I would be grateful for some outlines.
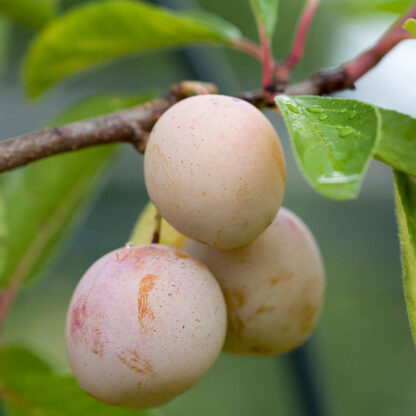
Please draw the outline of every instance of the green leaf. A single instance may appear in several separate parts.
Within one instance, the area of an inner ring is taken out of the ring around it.
[[[74,378],[70,376],[60,376],[48,371],[48,366],[31,353],[22,349],[4,348],[0,350],[0,394],[5,398],[10,416],[70,416],[89,415],[112,416],[160,416],[160,412],[156,410],[138,410],[122,409],[104,404],[90,397],[79,388]],[[17,360],[18,356],[22,358],[22,361]]]
[[[279,0],[250,0],[258,24],[260,24],[264,26],[267,36],[271,39],[273,35],[276,26],[278,14],[278,10]]]
[[[391,110],[379,108],[379,112],[381,116],[382,124],[381,136],[375,151],[375,157],[399,170],[407,173],[416,177],[416,119],[404,114]]]
[[[358,15],[378,13],[383,12],[402,14],[408,8],[413,4],[413,0],[368,0],[364,1],[360,0],[332,0],[332,4],[339,9],[342,13],[346,13],[354,15]]]
[[[4,215],[8,229],[8,238],[0,238],[0,287],[4,287],[12,281],[17,284],[28,281],[45,265],[53,250],[80,217],[95,194],[94,189],[100,182],[100,178],[104,170],[115,155],[115,145],[93,148],[51,157],[0,176],[0,194],[3,198],[6,209]],[[58,123],[65,123],[128,107],[148,100],[149,95],[124,97],[104,96],[87,100],[68,111],[58,119]]]
[[[16,376],[21,376],[22,374],[36,372],[38,373],[51,374],[53,370],[43,361],[33,353],[26,349],[21,347],[4,347],[0,349],[0,386],[3,378],[7,374],[13,374]]]
[[[39,29],[51,20],[55,16],[57,9],[57,2],[54,0],[0,0],[0,15],[1,15],[16,23],[24,25],[34,29]]]
[[[3,73],[3,71],[7,60],[10,43],[9,23],[2,19],[0,19],[0,77]]]
[[[374,106],[354,100],[311,96],[299,96],[295,97],[277,96],[276,101],[280,109],[291,137],[296,157],[301,169],[309,182],[317,191],[330,198],[341,200],[353,199],[357,196],[369,162],[380,133],[380,117],[377,110]]]
[[[416,36],[416,19],[410,18],[405,23],[403,27],[413,35]]]
[[[396,211],[401,246],[403,279],[405,296],[409,320],[414,341],[416,344],[416,183],[409,177],[403,173],[395,171],[394,176],[395,191]]]
[[[193,10],[182,14],[182,16],[199,24],[209,27],[212,31],[217,32],[218,36],[227,39],[232,40],[241,38],[241,33],[239,29],[235,26],[221,17],[203,10]]]
[[[25,81],[30,96],[35,97],[41,94],[52,84],[70,75],[129,54],[161,48],[174,47],[199,42],[215,42],[226,44],[239,35],[238,29],[230,30],[231,24],[217,23],[221,20],[211,17],[207,19],[197,18],[169,11],[137,1],[119,0],[83,5],[56,19],[36,38],[29,50],[25,67]]]

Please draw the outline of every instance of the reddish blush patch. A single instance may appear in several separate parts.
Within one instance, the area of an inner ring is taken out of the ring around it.
[[[101,357],[105,353],[106,340],[101,328],[101,323],[105,316],[95,308],[90,307],[88,300],[86,295],[79,297],[72,308],[70,330],[70,334],[73,341],[76,345],[82,344],[93,352]]]
[[[156,258],[154,257],[164,258],[169,257],[169,253],[164,250],[157,247],[151,246],[145,246],[140,248],[134,247],[122,249],[116,252],[115,259],[119,264],[127,261],[131,261],[134,267],[140,267],[140,265],[144,264],[149,260]]]
[[[87,316],[87,302],[85,296],[81,296],[76,302],[72,308],[71,321],[71,327],[70,331],[72,339],[73,339],[74,343],[79,343],[85,334],[85,323]]]
[[[152,322],[154,319],[154,315],[152,310],[149,305],[148,300],[149,294],[153,289],[158,278],[157,276],[152,274],[148,274],[142,278],[139,284],[138,297],[138,320],[141,327],[145,332],[151,329],[146,323],[149,318]]]

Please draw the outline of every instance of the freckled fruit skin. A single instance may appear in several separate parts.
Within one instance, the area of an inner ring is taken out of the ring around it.
[[[281,354],[292,350],[304,342],[315,326],[322,304],[325,284],[323,267],[318,247],[310,231],[300,219],[287,209],[281,208],[276,218],[266,231],[244,248],[222,251],[187,239],[184,249],[203,261],[218,279],[226,300],[229,321],[224,351],[242,354],[265,355]]]
[[[210,368],[218,356],[223,345],[226,327],[226,311],[223,296],[216,280],[206,267],[189,255],[177,249],[155,244],[121,248],[107,254],[94,263],[79,282],[70,304],[67,319],[66,333],[67,349],[71,366],[79,385],[93,397],[110,404],[132,408],[147,408],[162,405],[195,384]]]
[[[196,240],[218,248],[228,249],[244,246],[262,233],[273,220],[283,200],[286,179],[284,157],[278,136],[272,125],[262,113],[252,105],[236,98],[218,95],[203,95],[188,98],[176,104],[163,114],[152,130],[144,159],[145,182],[150,198],[164,218],[181,233]]]

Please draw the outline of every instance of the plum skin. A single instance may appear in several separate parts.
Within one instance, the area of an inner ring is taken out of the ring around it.
[[[162,405],[194,385],[208,370],[218,357],[224,342],[226,327],[226,310],[223,296],[216,280],[205,266],[187,254],[175,248],[154,244],[121,248],[105,255],[91,266],[80,281],[73,295],[67,316],[66,337],[69,360],[78,384],[91,396],[110,404],[131,408],[148,408]]]
[[[219,95],[201,95],[185,99],[174,105],[161,116],[152,130],[144,158],[144,170],[146,187],[151,200],[165,219],[181,233],[195,240],[223,249],[237,248],[245,245],[262,233],[273,220],[283,200],[286,178],[284,157],[279,138],[273,126],[261,112],[251,104],[237,98]]]
[[[320,313],[325,289],[324,270],[318,246],[306,225],[295,214],[282,207],[271,226],[256,239],[245,247],[228,251],[219,250],[188,239],[183,249],[198,258],[209,267],[219,282],[226,300],[228,316],[228,328],[224,350],[232,353],[254,355],[275,355],[289,352],[303,343],[308,337],[314,328]]]

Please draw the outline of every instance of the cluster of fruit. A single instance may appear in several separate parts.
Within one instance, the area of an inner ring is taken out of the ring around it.
[[[277,133],[264,115],[252,105],[235,98],[217,95],[202,95],[183,100],[164,113],[154,127],[146,150],[144,164],[146,186],[150,197],[160,213],[174,228],[187,237],[181,249],[160,244],[127,245],[104,256],[91,266],[77,286],[70,305],[67,321],[67,348],[72,369],[80,385],[86,392],[104,402],[125,407],[144,408],[162,405],[195,384],[213,365],[221,350],[241,354],[268,355],[285,353],[299,346],[312,331],[320,311],[324,290],[324,273],[318,247],[308,229],[299,218],[285,208],[280,208],[285,188],[285,161]]]

